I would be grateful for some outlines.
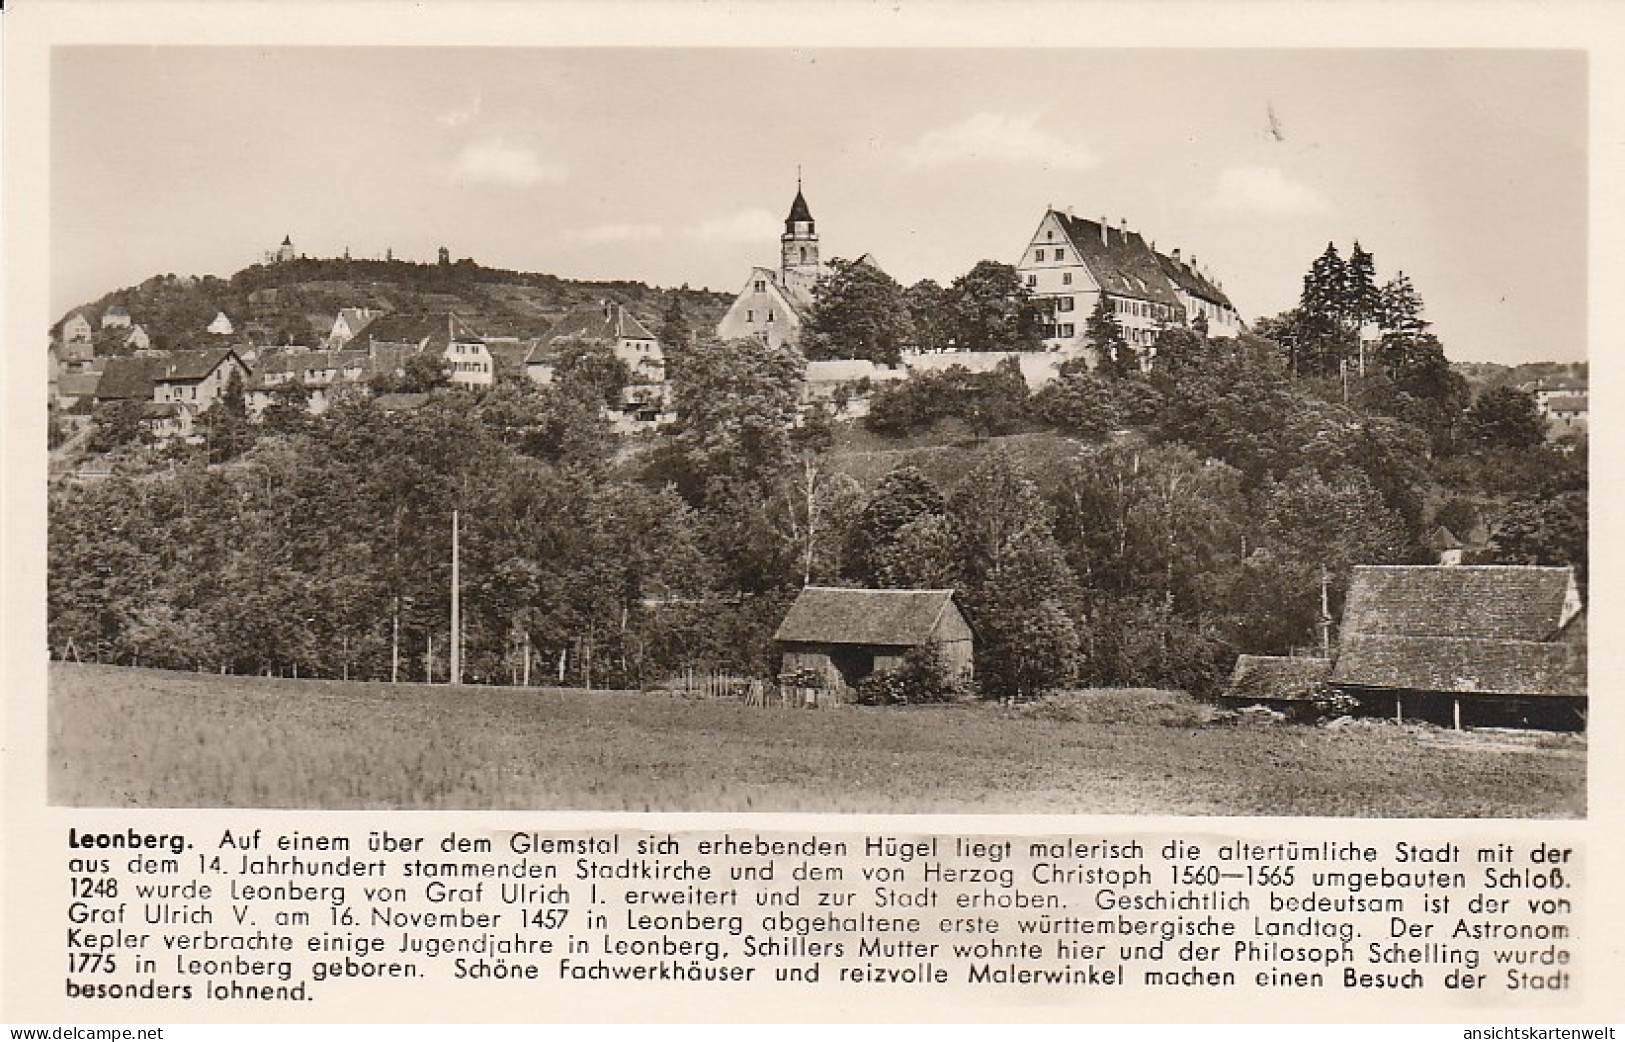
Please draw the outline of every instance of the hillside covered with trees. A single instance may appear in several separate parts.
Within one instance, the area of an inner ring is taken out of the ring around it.
[[[636,281],[596,282],[564,279],[552,275],[483,267],[470,259],[427,264],[404,261],[304,257],[249,266],[226,278],[158,275],[70,310],[61,320],[78,311],[97,326],[99,317],[109,306],[121,303],[147,332],[154,348],[169,351],[204,345],[212,340],[204,331],[219,312],[228,315],[239,338],[258,344],[316,344],[326,337],[340,308],[361,308],[398,313],[454,313],[481,334],[529,337],[545,334],[558,317],[574,305],[608,298],[621,302],[654,329],[673,296],[696,322],[714,324],[730,301],[725,295],[687,288],[667,292]],[[125,354],[125,330],[96,330],[97,355]]]

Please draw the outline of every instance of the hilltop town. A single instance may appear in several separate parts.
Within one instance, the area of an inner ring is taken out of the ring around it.
[[[641,685],[693,669],[724,669],[901,702],[954,685],[900,652],[911,608],[888,609],[888,591],[936,591],[904,603],[957,621],[955,661],[983,695],[1022,699],[1072,683],[1162,685],[1203,694],[1282,688],[1296,699],[1334,675],[1333,625],[1346,598],[1434,596],[1362,568],[1443,564],[1491,569],[1474,598],[1501,598],[1523,581],[1493,568],[1548,567],[1551,610],[1528,634],[1483,636],[1485,650],[1548,663],[1539,696],[1572,709],[1576,606],[1586,583],[1585,366],[1501,370],[1452,366],[1406,273],[1378,278],[1376,259],[1357,242],[1311,259],[1297,309],[1247,321],[1217,272],[1129,224],[1048,207],[1012,235],[1011,262],[983,260],[948,285],[897,283],[876,254],[826,259],[813,209],[798,185],[773,264],[744,265],[737,294],[568,281],[453,262],[302,258],[290,237],[229,281],[160,277],[69,313],[52,332],[52,649],[59,656],[195,668],[389,679],[453,675],[493,682],[531,680],[533,665],[557,681]],[[447,629],[447,538],[453,511],[467,518],[469,602],[455,635]],[[854,653],[839,621],[878,614],[903,628]],[[1349,658],[1341,687],[1387,699],[1392,686]],[[1448,713],[1416,679],[1404,705]],[[876,679],[906,667],[917,672],[877,694]]]

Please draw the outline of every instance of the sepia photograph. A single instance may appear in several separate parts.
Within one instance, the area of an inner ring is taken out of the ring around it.
[[[179,45],[58,45],[49,55],[48,329],[46,545],[46,797],[53,807],[1123,815],[1298,818],[1585,819],[1588,769],[1588,60],[1583,50],[1323,49]]]

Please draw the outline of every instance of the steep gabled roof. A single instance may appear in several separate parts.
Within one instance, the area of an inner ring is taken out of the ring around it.
[[[341,308],[338,315],[345,323],[352,335],[358,335],[365,328],[367,324],[380,316],[374,314],[365,309],[351,308]]]
[[[1054,216],[1092,276],[1109,294],[1146,300],[1174,307],[1181,307],[1176,291],[1156,256],[1139,232],[1129,232],[1052,210]]]
[[[1362,566],[1354,569],[1342,623],[1345,641],[1352,635],[1371,635],[1547,641],[1579,610],[1578,594],[1571,568],[1504,565],[1477,566]]]
[[[928,643],[944,612],[951,607],[954,590],[892,590],[852,589],[808,586],[802,590],[773,637],[777,642],[872,645],[911,647]]]
[[[1165,276],[1177,287],[1193,297],[1233,310],[1233,305],[1221,289],[1204,275],[1182,259],[1177,260],[1157,252],[1155,257]]]
[[[59,397],[68,398],[86,398],[96,396],[103,373],[95,371],[65,372],[58,377],[57,392]]]
[[[1250,655],[1239,655],[1226,696],[1231,698],[1268,700],[1305,699],[1313,694],[1315,686],[1328,678],[1332,668],[1331,660],[1317,657],[1293,657]]]
[[[406,344],[443,350],[450,343],[450,317],[445,314],[386,314],[377,317],[367,324],[352,342],[364,341],[375,344]]]
[[[165,360],[161,357],[147,356],[109,357],[96,388],[96,398],[102,401],[151,399],[153,392],[154,376]]]
[[[174,352],[154,359],[160,364],[153,370],[152,378],[154,382],[169,382],[202,380],[212,373],[230,357],[236,357],[234,348],[225,347]]]
[[[656,340],[655,335],[619,303],[578,304],[564,315],[549,331],[542,341],[543,347],[564,339],[601,340],[607,342],[628,339]]]
[[[1368,566],[1355,568],[1345,610],[1333,683],[1357,687],[1532,696],[1583,696],[1586,692],[1586,653],[1578,592],[1571,569],[1527,566]]]

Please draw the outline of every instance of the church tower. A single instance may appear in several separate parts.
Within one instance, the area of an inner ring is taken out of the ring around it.
[[[785,223],[785,230],[781,238],[781,268],[788,282],[793,271],[816,280],[819,269],[819,242],[814,220],[801,189],[800,180],[798,176],[798,190]]]

